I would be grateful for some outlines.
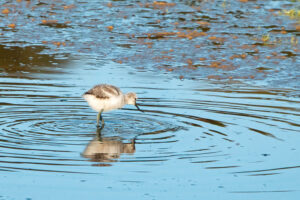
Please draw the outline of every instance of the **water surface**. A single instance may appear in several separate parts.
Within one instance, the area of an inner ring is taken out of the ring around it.
[[[119,198],[118,194],[128,197],[151,199],[171,196],[178,199],[224,195],[231,199],[237,199],[250,196],[254,197],[278,198],[279,195],[292,197],[298,193],[298,181],[290,178],[297,176],[300,165],[296,158],[299,153],[299,98],[291,95],[292,90],[268,89],[241,84],[233,84],[227,85],[203,82],[173,80],[168,75],[159,77],[153,72],[137,72],[113,63],[100,66],[90,59],[86,63],[76,59],[66,64],[72,66],[68,73],[46,75],[44,80],[7,78],[1,77],[1,158],[0,171],[3,185],[1,190],[15,198],[23,197],[38,198],[49,191],[43,187],[51,186],[58,193],[49,199],[57,198],[68,189],[78,198],[85,194],[93,198],[98,195],[109,196]],[[137,91],[139,98],[139,102],[145,113],[138,112],[135,108],[127,105],[124,109],[103,114],[106,124],[101,132],[96,129],[96,113],[90,109],[80,94],[99,80],[121,86],[123,91]],[[12,192],[25,184],[28,190],[16,193]],[[136,80],[130,83],[127,79]],[[96,188],[102,188],[97,193]]]
[[[49,1],[7,1],[3,6],[11,11],[7,14],[2,13],[0,43],[0,199],[96,199],[100,198],[169,199],[293,199],[299,195],[299,144],[300,140],[299,58],[299,47],[291,42],[292,37],[299,38],[294,19],[276,13],[296,6],[294,1],[261,1],[237,2],[219,1],[210,2],[204,1],[195,2],[177,1],[175,5],[142,1],[132,2],[117,1],[101,3],[97,2]],[[133,106],[126,106],[122,109],[103,114],[106,124],[102,131],[96,128],[96,114],[80,96],[91,87],[99,83],[108,83],[118,86],[125,92],[133,91],[138,94],[138,102],[145,113],[140,112]],[[264,42],[260,39],[268,34],[272,40]],[[15,29],[6,25],[15,23]]]

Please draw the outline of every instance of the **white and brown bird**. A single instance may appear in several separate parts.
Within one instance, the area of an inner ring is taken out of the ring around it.
[[[83,94],[84,99],[86,100],[91,108],[98,112],[97,119],[97,127],[99,127],[99,120],[103,121],[102,122],[102,128],[104,124],[103,116],[102,118],[102,112],[104,112],[112,110],[121,108],[125,105],[127,104],[134,105],[136,106],[138,110],[143,112],[138,106],[136,102],[137,98],[137,97],[136,93],[131,92],[126,94],[123,94],[121,90],[117,87],[110,85],[104,84],[100,84],[95,86]]]

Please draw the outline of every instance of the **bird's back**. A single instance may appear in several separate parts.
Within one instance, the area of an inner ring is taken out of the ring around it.
[[[103,99],[107,99],[112,97],[116,97],[117,96],[122,95],[122,93],[120,89],[114,86],[105,84],[101,84],[94,86],[94,87],[87,91],[84,95],[92,95],[96,97],[96,98]]]
[[[101,84],[95,86],[91,89],[84,93],[83,97],[85,98],[85,99],[94,110],[98,112],[102,110],[103,111],[107,111],[123,107],[124,103],[124,98],[123,94],[120,89],[111,85]]]

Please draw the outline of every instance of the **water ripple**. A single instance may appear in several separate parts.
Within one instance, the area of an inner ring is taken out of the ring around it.
[[[0,139],[1,154],[0,159],[0,170],[14,171],[23,170],[31,170],[55,172],[90,173],[89,166],[112,166],[115,162],[126,163],[156,163],[167,162],[174,159],[201,166],[205,169],[226,170],[241,169],[240,173],[246,173],[252,176],[268,174],[275,175],[272,171],[276,171],[282,168],[256,170],[252,171],[244,163],[234,159],[238,151],[245,152],[244,147],[249,146],[253,138],[264,141],[277,140],[276,145],[289,140],[288,135],[299,133],[299,110],[297,106],[299,102],[296,98],[280,96],[275,92],[264,92],[255,89],[249,90],[194,90],[176,90],[176,93],[184,93],[178,98],[139,98],[140,103],[145,113],[141,113],[134,109],[129,107],[103,115],[106,123],[104,129],[97,130],[95,124],[96,114],[87,105],[81,97],[66,93],[68,86],[51,84],[26,84],[13,87],[13,83],[2,83],[0,119],[1,134]],[[172,93],[173,89],[159,88],[138,88],[138,90],[146,90],[159,92],[168,91]],[[262,157],[251,159],[247,162],[260,163]],[[194,93],[194,98],[185,98],[184,92]],[[258,152],[262,155],[270,155],[263,152]],[[285,169],[295,168],[297,166],[290,166]]]

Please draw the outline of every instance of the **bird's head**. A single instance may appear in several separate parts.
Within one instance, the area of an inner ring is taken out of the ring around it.
[[[135,105],[136,103],[137,96],[136,93],[130,92],[129,94],[128,92],[125,96],[125,98],[126,104]]]
[[[136,106],[139,111],[143,112],[138,106],[136,102],[137,98],[137,97],[136,93],[130,92],[131,93],[127,93],[125,96],[125,100],[126,104],[128,104]]]

